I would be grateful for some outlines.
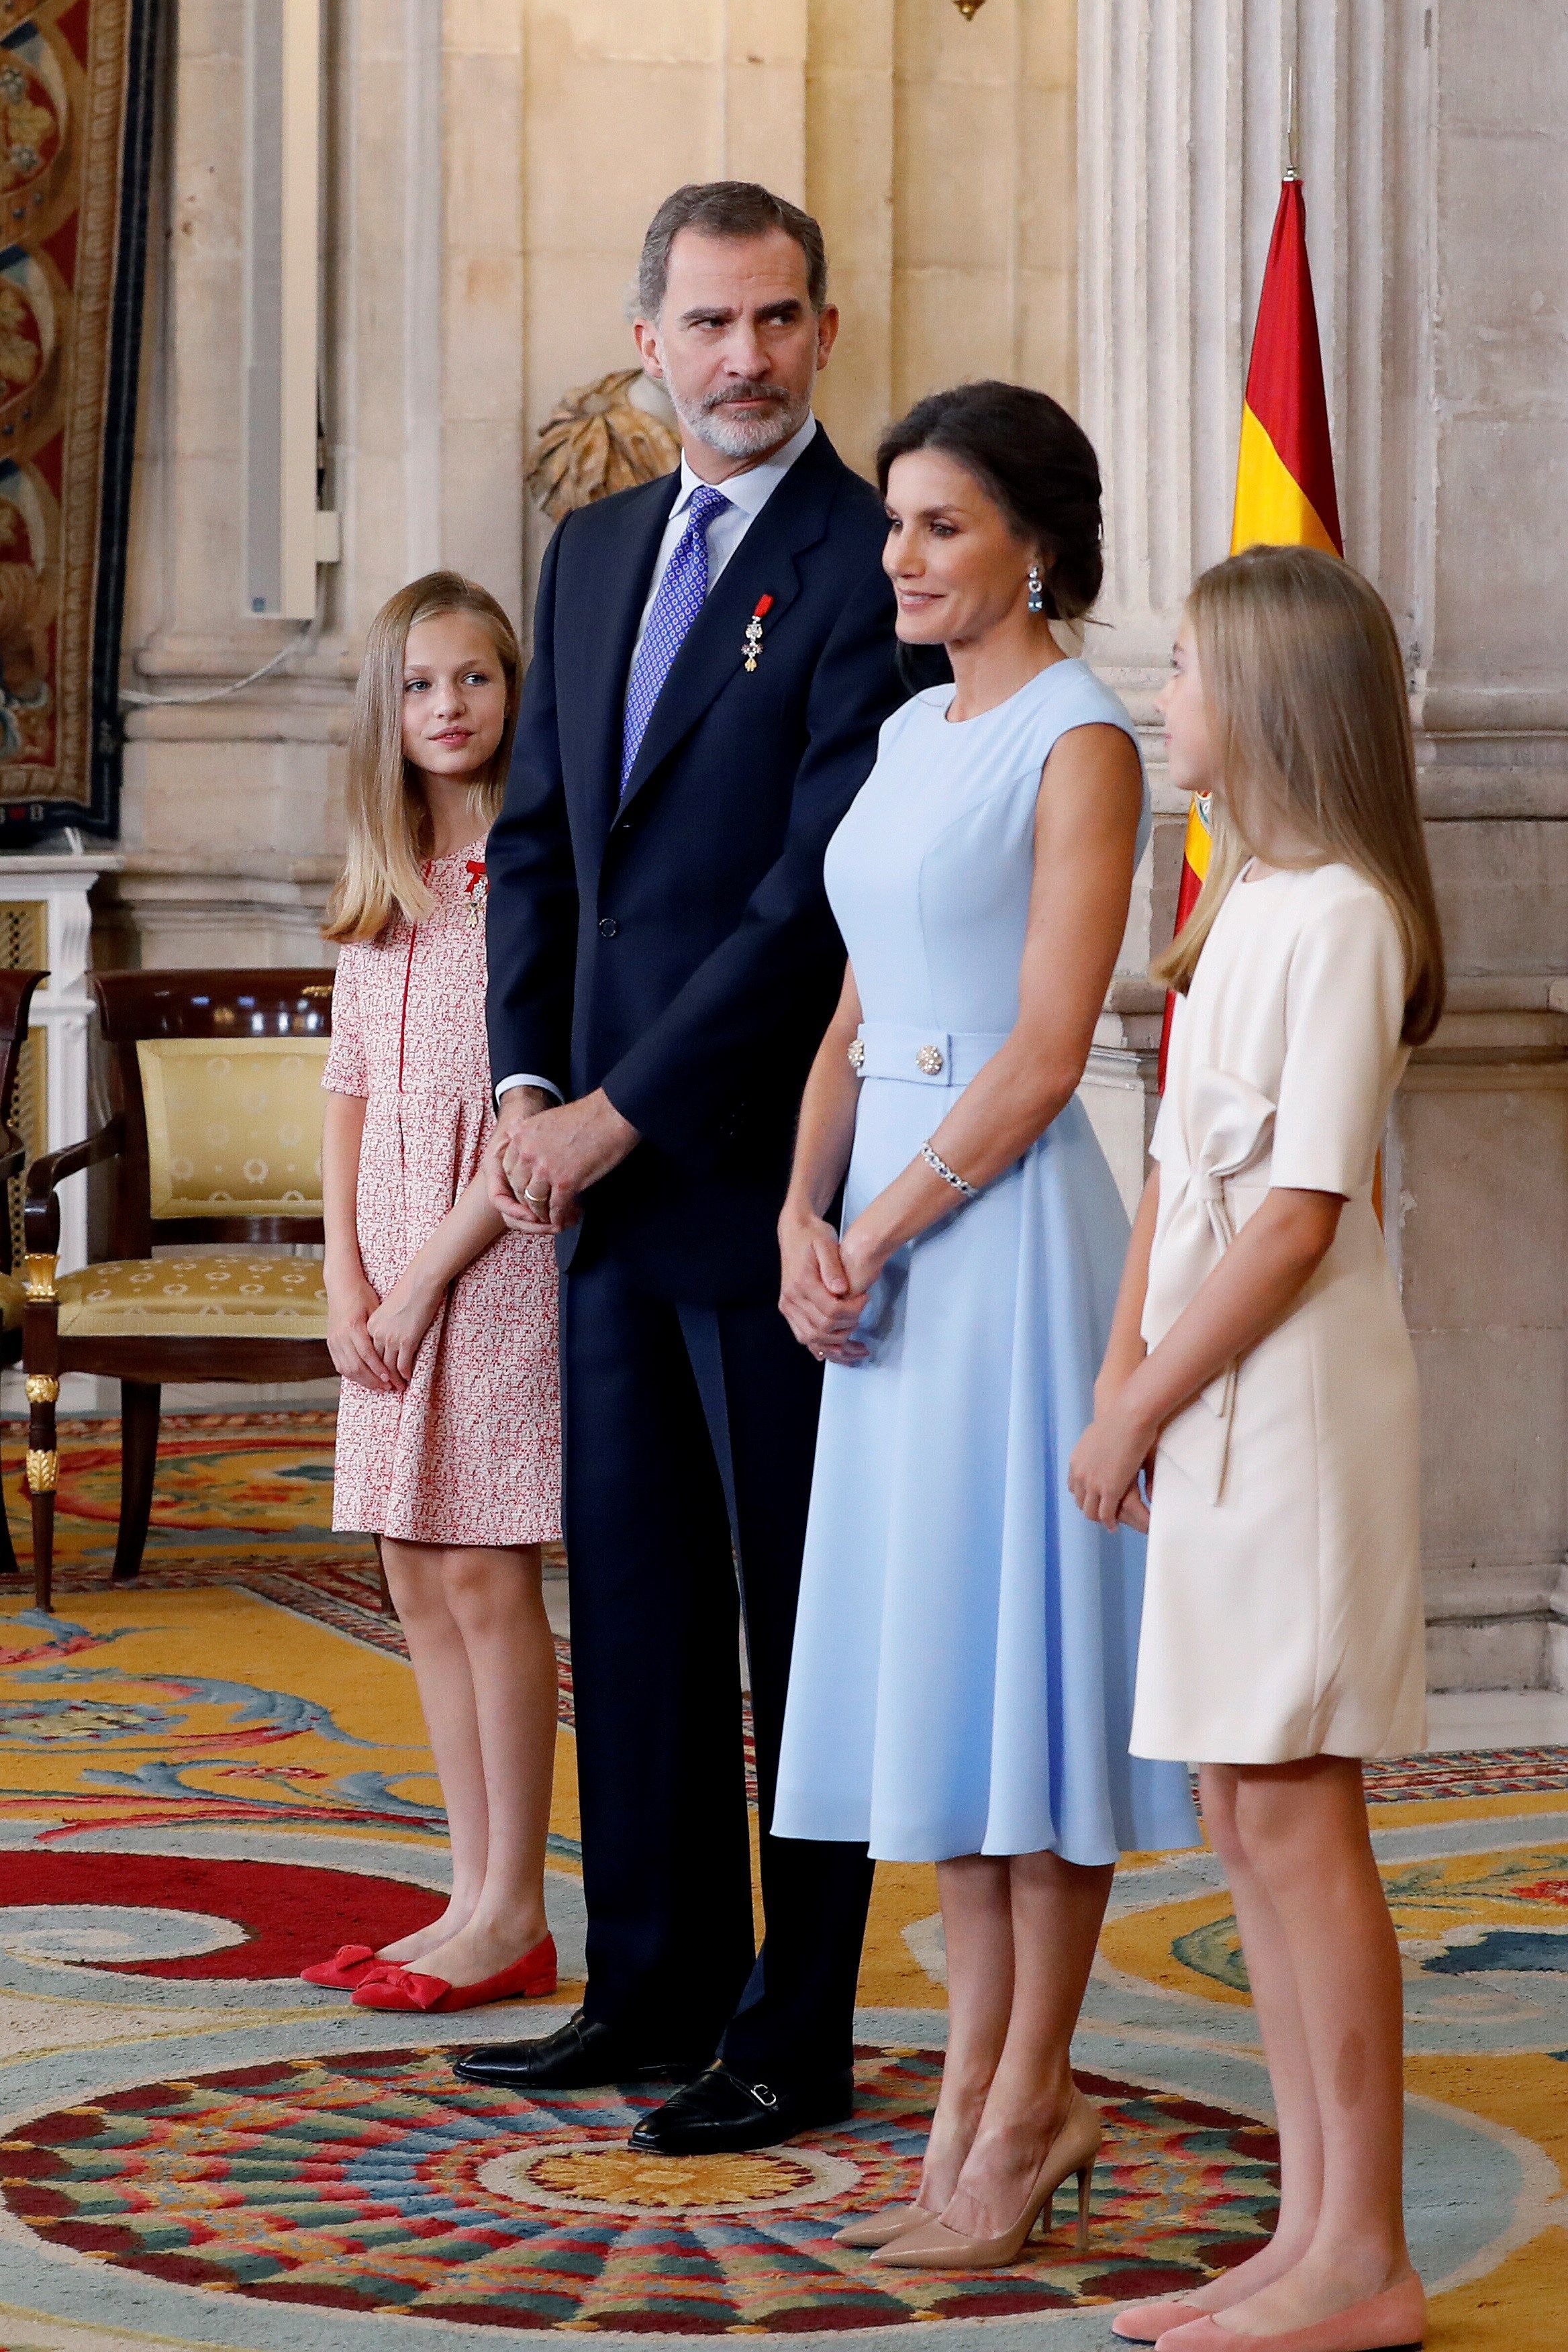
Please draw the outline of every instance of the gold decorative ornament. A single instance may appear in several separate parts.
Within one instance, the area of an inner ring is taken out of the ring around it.
[[[679,442],[669,422],[667,397],[637,369],[618,371],[565,394],[539,432],[539,449],[525,478],[535,499],[553,520],[608,495],[670,473],[679,462]]]
[[[933,1076],[941,1074],[945,1066],[944,1057],[941,1048],[933,1045],[926,1045],[918,1049],[915,1057],[917,1067],[925,1075]]]
[[[333,983],[307,983],[301,990],[302,996],[309,1000],[330,1000],[333,993]]]
[[[54,1492],[58,1484],[59,1455],[56,1450],[28,1449],[26,1458],[26,1475],[29,1491],[34,1494]]]
[[[52,1254],[28,1254],[26,1258],[26,1273],[25,1289],[26,1298],[36,1301],[51,1301],[58,1297],[55,1282],[58,1256]]]
[[[57,1402],[59,1393],[59,1380],[48,1374],[30,1373],[26,1376],[26,1394],[29,1404],[52,1403]]]
[[[955,4],[966,21],[971,21],[984,4],[984,0],[955,0]]]

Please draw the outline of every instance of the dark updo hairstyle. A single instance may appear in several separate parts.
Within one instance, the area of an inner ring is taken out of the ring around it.
[[[938,450],[966,468],[998,506],[1015,534],[1025,544],[1038,544],[1047,562],[1045,612],[1052,618],[1073,622],[1089,612],[1102,582],[1100,471],[1093,446],[1079,425],[1054,399],[1040,391],[989,379],[934,394],[921,400],[884,435],[877,452],[877,478],[884,498],[894,460],[924,447]]]

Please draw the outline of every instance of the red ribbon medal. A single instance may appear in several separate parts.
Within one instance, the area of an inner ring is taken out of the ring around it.
[[[747,625],[742,645],[743,665],[748,674],[755,671],[763,637],[763,621],[774,604],[772,594],[764,593],[758,601]]]

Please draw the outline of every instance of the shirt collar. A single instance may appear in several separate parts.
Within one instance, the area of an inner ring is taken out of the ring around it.
[[[810,413],[796,432],[766,459],[716,487],[730,503],[753,520],[786,474],[811,442],[817,429],[816,417]],[[680,467],[680,487],[670,516],[685,513],[700,481],[683,454]]]

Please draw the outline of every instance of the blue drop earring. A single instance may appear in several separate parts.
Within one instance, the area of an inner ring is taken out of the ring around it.
[[[1039,564],[1036,562],[1029,567],[1027,577],[1027,609],[1032,614],[1042,614],[1045,608],[1045,586],[1044,576]]]

